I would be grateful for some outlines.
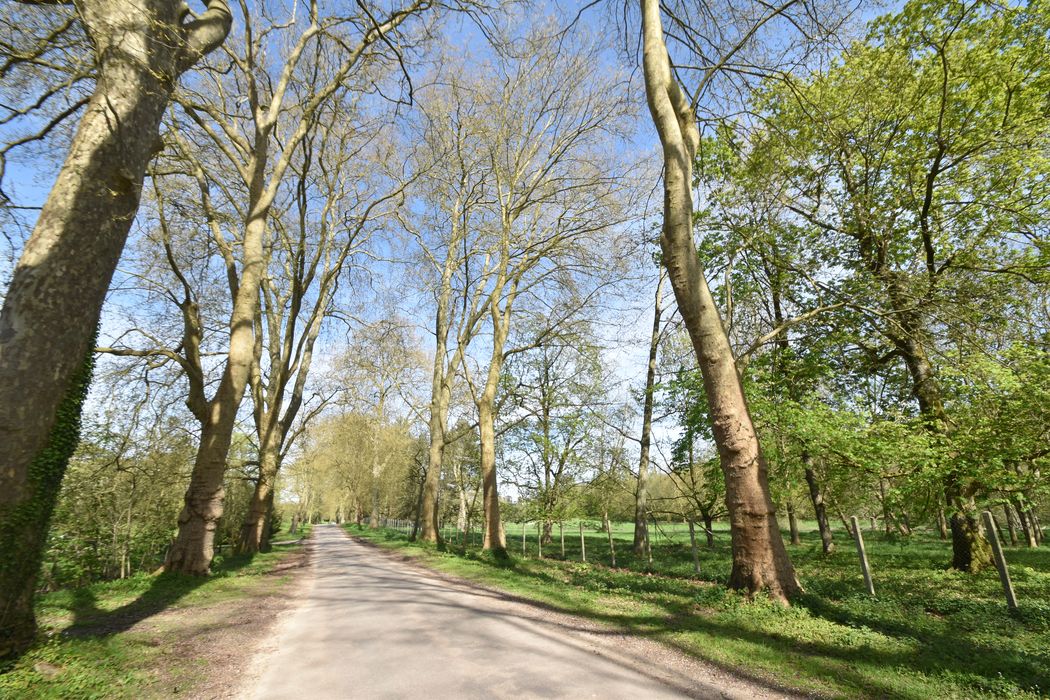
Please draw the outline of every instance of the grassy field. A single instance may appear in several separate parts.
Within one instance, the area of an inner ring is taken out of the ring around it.
[[[167,574],[139,574],[123,580],[99,583],[83,588],[57,591],[40,597],[37,606],[38,621],[44,632],[41,642],[0,674],[0,698],[73,700],[101,698],[140,698],[178,695],[194,696],[194,688],[209,678],[207,633],[221,642],[216,634],[240,606],[249,606],[260,597],[286,595],[292,572],[275,572],[286,561],[300,553],[301,547],[292,545],[252,557],[216,557],[212,575],[206,578]]]
[[[507,523],[510,562],[497,562],[474,546],[450,543],[443,552],[407,541],[407,533],[394,530],[367,531],[348,526],[350,532],[418,558],[428,566],[660,640],[696,656],[756,678],[822,696],[914,699],[995,697],[1030,698],[1050,696],[1050,549],[1006,548],[1020,611],[1009,615],[995,570],[971,576],[949,570],[950,545],[922,532],[905,541],[876,532],[864,532],[877,596],[867,596],[852,541],[840,530],[836,531],[837,552],[825,558],[816,533],[803,525],[802,545],[788,547],[806,592],[790,610],[764,600],[749,602],[724,588],[731,565],[727,525],[716,525],[715,547],[707,550],[700,536],[700,576],[694,576],[687,529],[682,524],[652,532],[653,569],[631,555],[632,524],[613,526],[618,568],[611,569],[607,535],[597,530],[597,523],[584,523],[588,564],[581,563],[578,522],[565,525],[566,559],[562,559],[557,525],[552,545],[543,547],[544,559],[538,559],[536,523],[525,526],[525,557],[521,556],[521,524]]]

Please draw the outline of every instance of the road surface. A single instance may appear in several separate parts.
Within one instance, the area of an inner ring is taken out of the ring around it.
[[[510,599],[493,592],[433,574],[351,539],[337,526],[315,526],[311,572],[300,602],[277,623],[275,635],[259,652],[247,676],[255,680],[243,696],[256,699],[419,698],[430,700],[481,698],[588,698],[646,700],[689,697],[710,698],[785,697],[776,691],[754,685],[704,665],[653,642],[633,639],[589,622]]]

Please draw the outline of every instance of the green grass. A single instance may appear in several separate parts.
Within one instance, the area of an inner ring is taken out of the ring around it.
[[[916,534],[906,541],[871,532],[864,532],[877,595],[867,596],[852,541],[840,530],[836,531],[837,552],[825,558],[815,532],[804,531],[801,545],[788,548],[806,592],[790,609],[765,600],[748,601],[724,588],[731,566],[727,526],[717,524],[715,548],[707,550],[700,535],[701,576],[694,578],[686,528],[682,524],[653,531],[653,571],[631,555],[632,524],[614,525],[618,569],[610,569],[607,536],[589,522],[585,533],[588,564],[579,562],[579,525],[566,524],[566,560],[561,560],[558,528],[543,560],[536,558],[537,535],[534,522],[526,531],[526,558],[521,556],[521,526],[510,522],[506,527],[511,561],[499,562],[474,547],[449,544],[444,551],[406,541],[405,533],[390,530],[370,531],[348,526],[349,532],[419,558],[425,565],[656,639],[743,674],[815,694],[834,697],[905,698],[1046,697],[1050,692],[1050,549],[1006,548],[1020,611],[1009,615],[995,570],[971,576],[949,570],[950,545],[926,534]]]
[[[37,603],[38,622],[43,632],[41,642],[0,673],[0,698],[54,699],[139,698],[171,694],[172,686],[159,687],[161,665],[178,678],[178,692],[188,692],[205,671],[195,659],[180,659],[173,646],[178,643],[177,634],[131,630],[133,625],[162,611],[201,608],[258,595],[268,595],[281,590],[289,583],[291,575],[265,576],[298,548],[283,546],[270,553],[248,556],[216,557],[212,575],[206,578],[174,574],[139,574],[123,580],[99,583],[84,588],[61,590],[42,596]]]

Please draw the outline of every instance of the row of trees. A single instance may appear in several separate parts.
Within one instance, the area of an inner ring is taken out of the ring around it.
[[[854,40],[849,8],[815,1],[703,3],[642,0],[638,12],[615,13],[622,37],[640,49],[641,73],[619,70],[612,46],[567,20],[524,21],[514,5],[399,3],[211,4],[199,17],[160,0],[141,9],[96,0],[73,7],[35,7],[4,47],[3,88],[11,97],[5,164],[29,143],[62,144],[64,118],[83,112],[64,165],[13,270],[0,321],[0,615],[4,650],[19,650],[34,638],[32,600],[56,503],[46,582],[55,585],[148,568],[162,555],[166,571],[205,575],[221,542],[248,554],[267,547],[274,520],[412,518],[423,541],[439,542],[442,521],[482,529],[484,548],[505,554],[501,507],[543,522],[548,541],[553,523],[574,515],[635,520],[635,550],[645,552],[652,516],[731,524],[733,563],[729,586],[787,601],[800,590],[776,513],[794,523],[808,497],[829,552],[832,516],[854,511],[879,516],[903,533],[933,518],[952,534],[953,566],[977,572],[990,558],[974,514],[982,504],[1002,504],[1031,544],[1038,544],[1048,411],[1046,259],[1047,7],[913,1]],[[618,365],[642,310],[646,357],[626,370],[638,391],[626,392]],[[655,164],[637,133],[642,104],[640,79],[661,149]],[[82,441],[78,426],[96,354],[103,358]],[[655,272],[652,188],[662,170],[663,194]],[[112,287],[98,343],[92,340],[111,279]],[[6,199],[10,220],[29,221]]]

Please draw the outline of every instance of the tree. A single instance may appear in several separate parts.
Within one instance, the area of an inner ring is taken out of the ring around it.
[[[390,426],[395,401],[409,399],[416,385],[421,379],[423,360],[406,325],[399,319],[389,317],[363,327],[357,332],[354,342],[342,362],[345,382],[355,396],[353,400],[359,411],[366,411],[374,417],[378,429],[372,431],[374,440],[366,452],[369,456],[372,483],[370,528],[379,527],[380,511],[380,487],[392,454],[381,448],[379,435]]]
[[[485,320],[491,333],[487,363],[467,375],[479,420],[486,548],[506,549],[500,523],[496,454],[495,411],[500,378],[505,357],[534,344],[532,340],[519,348],[508,347],[516,305],[541,297],[545,291],[562,287],[570,301],[559,310],[551,300],[546,303],[557,312],[576,307],[590,296],[585,292],[572,299],[577,279],[606,269],[594,254],[602,247],[601,237],[625,219],[623,198],[629,200],[626,174],[606,158],[628,112],[619,80],[597,88],[587,79],[599,57],[597,46],[570,37],[546,35],[536,30],[496,56],[491,70],[496,79],[478,78],[466,91],[449,93],[452,100],[469,93],[473,102],[470,131],[457,131],[456,162],[477,161],[483,168],[472,194],[484,193],[482,200],[457,200],[464,208],[454,219],[476,229],[476,248],[469,249],[463,264],[469,287],[463,287],[469,342]],[[437,489],[428,486],[424,500],[424,539],[436,538],[433,500]],[[553,313],[553,319],[565,318],[565,313]],[[462,361],[465,346],[456,348]],[[428,479],[436,479],[432,464]]]
[[[867,41],[855,44],[840,63],[808,80],[772,87],[759,102],[769,121],[750,158],[777,173],[788,214],[805,230],[811,255],[843,266],[820,284],[845,305],[838,324],[851,323],[852,338],[875,367],[898,364],[926,431],[945,446],[936,468],[941,477],[938,499],[949,506],[954,568],[975,572],[991,564],[991,551],[978,525],[976,500],[987,494],[981,469],[968,468],[955,454],[956,429],[952,396],[941,377],[952,352],[988,347],[986,332],[1018,316],[1004,301],[1017,282],[1036,284],[1041,274],[1040,223],[1045,216],[1047,162],[1045,158],[1046,16],[1039,6],[1007,8],[983,4],[912,2],[899,13],[876,22]]]
[[[800,590],[779,530],[769,489],[767,467],[747,405],[731,346],[698,259],[693,238],[693,205],[692,200],[693,166],[700,138],[693,106],[688,101],[673,72],[665,40],[659,0],[642,0],[643,68],[647,100],[663,149],[664,171],[664,219],[660,240],[662,253],[680,313],[691,338],[703,378],[713,432],[725,476],[727,504],[733,541],[733,566],[729,586],[753,592],[764,590],[775,598],[785,602]],[[720,64],[709,67],[709,76],[721,68]],[[734,51],[730,50],[721,60],[728,61]]]
[[[209,0],[207,12],[194,17],[183,3],[169,0],[137,0],[131,3],[90,0],[77,4],[79,18],[95,49],[97,75],[94,92],[86,105],[68,154],[17,264],[0,313],[0,592],[0,654],[21,651],[34,637],[33,592],[49,521],[68,460],[76,443],[83,395],[90,380],[91,352],[104,297],[137,210],[147,162],[155,153],[159,123],[178,77],[224,41],[233,21],[225,0]]]
[[[256,330],[256,357],[249,381],[253,403],[259,454],[258,479],[238,545],[241,551],[254,552],[266,545],[276,478],[287,453],[309,421],[323,409],[331,395],[315,402],[293,431],[303,404],[315,346],[324,322],[334,311],[340,279],[350,275],[350,263],[367,248],[376,224],[387,218],[402,201],[405,183],[385,182],[381,174],[388,153],[368,122],[358,128],[345,106],[333,105],[315,118],[302,143],[302,160],[294,166],[295,192],[293,210],[274,217],[274,240],[270,247],[270,272],[263,277],[261,311]],[[375,333],[355,354],[370,382],[393,376],[393,381],[405,382],[411,379],[406,370],[413,358],[404,342],[391,346],[387,333]],[[377,409],[379,423],[386,421],[384,407],[390,387],[382,386]],[[386,367],[391,356],[400,363]],[[368,148],[378,140],[378,148]]]
[[[272,23],[290,35],[288,49],[271,74],[266,59],[270,30],[245,31],[243,52],[230,51],[231,71],[229,80],[242,80],[247,87],[247,103],[216,79],[211,93],[226,98],[224,108],[216,107],[211,99],[186,92],[177,98],[184,113],[239,179],[241,201],[231,202],[232,209],[240,215],[241,232],[231,241],[222,229],[211,204],[211,187],[226,194],[226,183],[209,182],[208,172],[188,149],[183,149],[198,180],[205,217],[225,262],[233,305],[229,319],[229,349],[221,380],[212,398],[204,402],[202,392],[191,390],[195,415],[202,424],[200,447],[179,519],[179,533],[169,553],[165,569],[201,575],[207,573],[212,559],[214,530],[223,510],[223,480],[227,455],[237,413],[256,358],[254,334],[262,281],[267,263],[266,231],[277,196],[299,148],[330,103],[346,93],[356,72],[365,70],[376,56],[371,47],[378,44],[390,47],[400,25],[431,6],[424,0],[413,0],[377,18],[366,7],[353,16],[322,16],[317,3],[312,1],[306,25]],[[300,77],[309,80],[310,90],[299,100],[290,99],[289,89]],[[240,251],[239,270],[234,250]]]
[[[543,522],[542,539],[544,545],[551,542],[553,523],[564,519],[569,503],[569,496],[591,462],[593,441],[600,423],[598,418],[607,386],[600,351],[589,338],[594,333],[590,324],[581,323],[547,336],[537,347],[512,356],[506,371],[503,390],[508,395],[505,421],[510,423],[503,434],[503,451],[508,477],[513,479],[521,496],[531,501],[537,519]]]
[[[635,555],[640,557],[649,546],[648,533],[648,485],[651,439],[658,349],[661,334],[662,297],[665,275],[662,266],[659,271],[654,303],[653,324],[651,333],[643,401],[643,408],[638,475],[635,496],[635,525],[633,547]]]

